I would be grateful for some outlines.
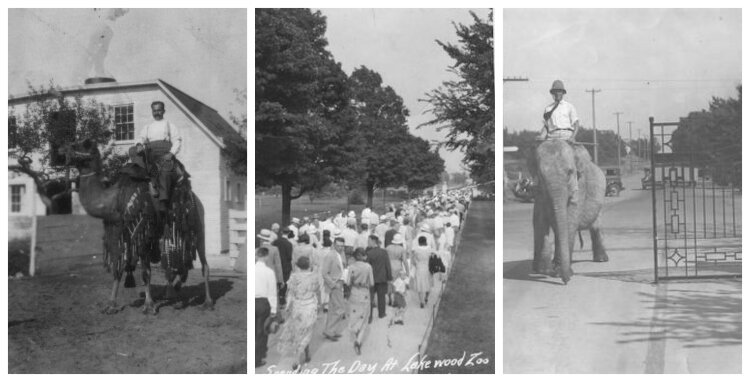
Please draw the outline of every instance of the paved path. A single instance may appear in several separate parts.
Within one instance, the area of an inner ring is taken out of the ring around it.
[[[560,285],[560,279],[530,274],[532,253],[531,204],[504,204],[503,282],[504,288],[503,373],[737,373],[741,371],[741,280],[676,282],[653,284],[650,193],[635,189],[636,184],[627,185],[620,198],[607,198],[603,219],[605,242],[610,259],[608,263],[591,263],[590,240],[584,235],[585,248],[573,254],[575,276],[567,286]]]
[[[495,373],[495,281],[495,221],[494,202],[484,201],[474,201],[470,208],[470,214],[465,226],[460,245],[455,256],[454,265],[441,300],[426,350],[427,360],[431,360],[431,367],[422,369],[419,373]],[[445,360],[454,361],[452,365],[445,365]]]

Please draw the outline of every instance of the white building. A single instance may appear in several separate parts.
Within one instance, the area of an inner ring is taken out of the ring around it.
[[[119,153],[126,154],[144,127],[153,121],[151,113],[151,102],[162,101],[165,105],[165,117],[179,128],[183,140],[181,149],[177,156],[190,174],[193,190],[203,203],[205,212],[206,250],[209,255],[226,254],[230,249],[230,234],[230,215],[239,216],[246,208],[247,181],[245,176],[237,176],[226,166],[225,142],[243,138],[217,111],[167,83],[158,80],[131,83],[103,82],[60,89],[63,94],[70,97],[81,95],[84,101],[91,99],[110,107],[115,120],[114,125],[113,143]],[[9,234],[27,224],[33,211],[38,215],[45,215],[47,211],[33,188],[33,181],[27,176],[9,172]],[[9,131],[13,131],[16,121],[14,116],[20,116],[32,100],[29,95],[10,96],[9,103]],[[75,196],[73,202],[73,213],[83,213],[76,207]]]

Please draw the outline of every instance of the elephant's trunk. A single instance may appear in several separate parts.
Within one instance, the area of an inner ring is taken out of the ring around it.
[[[574,190],[572,191],[568,180],[558,178],[553,181],[546,184],[549,191],[551,205],[553,214],[552,219],[555,236],[555,262],[558,267],[559,274],[565,284],[570,280],[572,274],[570,256],[571,233],[574,233],[570,225],[569,206]],[[571,171],[569,171],[568,177],[576,175]]]

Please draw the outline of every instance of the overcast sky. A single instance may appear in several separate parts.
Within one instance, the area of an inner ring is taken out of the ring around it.
[[[87,9],[9,9],[9,93],[13,95],[27,92],[27,81],[36,86],[47,83],[52,79],[60,86],[82,85],[85,78],[97,72],[96,57],[102,58],[105,72],[120,82],[135,82],[160,78],[214,108],[228,120],[230,110],[236,114],[246,111],[246,105],[238,103],[233,89],[247,89],[247,12],[243,9],[222,10],[212,9],[132,9],[126,12],[98,11]]]
[[[322,13],[327,17],[329,49],[337,61],[341,62],[345,71],[349,74],[356,68],[363,65],[379,73],[385,84],[392,87],[403,99],[411,115],[408,122],[413,134],[429,140],[444,138],[446,132],[437,132],[434,127],[423,127],[417,130],[416,126],[431,119],[432,114],[423,114],[431,105],[418,101],[428,92],[440,86],[443,81],[456,78],[445,70],[454,63],[434,40],[457,43],[457,36],[452,22],[468,25],[474,23],[468,9],[322,9]],[[448,172],[462,171],[460,162],[463,158],[463,153],[440,150]],[[485,20],[488,15],[489,9],[475,9],[475,13]]]
[[[741,10],[716,10],[694,9],[672,10],[639,10],[635,9],[605,10],[572,9],[568,10],[531,10],[505,9],[504,14],[503,41],[504,76],[528,77],[530,82],[506,82],[503,86],[503,123],[510,131],[541,128],[543,108],[552,102],[548,90],[555,79],[562,79],[568,92],[566,99],[573,103],[584,126],[591,129],[592,115],[591,95],[586,89],[602,89],[596,96],[596,129],[616,129],[616,112],[620,112],[621,135],[628,139],[627,121],[632,121],[633,138],[639,129],[647,135],[649,115],[662,122],[676,121],[690,112],[707,108],[712,96],[737,98],[736,86],[741,84]]]

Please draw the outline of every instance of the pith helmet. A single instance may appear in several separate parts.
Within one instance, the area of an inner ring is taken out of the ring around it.
[[[560,80],[555,80],[552,85],[551,90],[550,88],[550,93],[553,93],[557,91],[562,91],[564,95],[565,94],[567,93],[564,87],[564,85],[562,81]]]

